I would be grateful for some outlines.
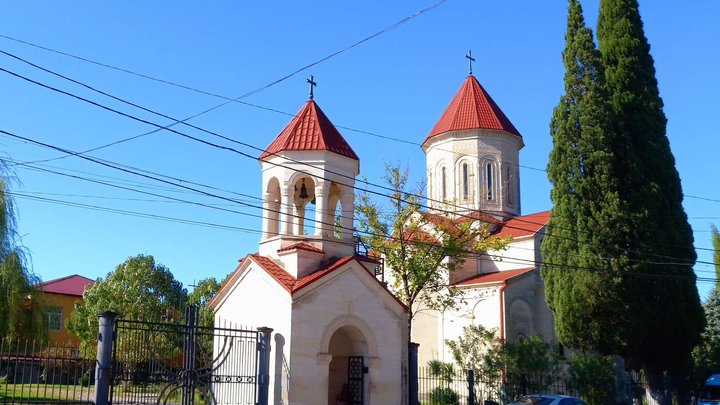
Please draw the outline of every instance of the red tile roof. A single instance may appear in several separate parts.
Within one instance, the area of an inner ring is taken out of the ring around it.
[[[286,150],[327,150],[352,159],[359,160],[356,154],[312,98],[310,98],[296,115],[267,147],[258,158],[262,159]]]
[[[455,283],[456,286],[463,285],[486,284],[491,283],[496,283],[506,281],[514,277],[531,271],[535,269],[535,267],[530,267],[526,268],[516,269],[490,273],[486,273],[473,276]]]
[[[233,273],[237,272],[247,258],[251,258],[286,290],[291,294],[313,283],[328,274],[338,269],[357,257],[349,256],[343,257],[299,279],[296,279],[270,258],[256,254],[249,254],[243,259],[239,259],[240,263]],[[373,279],[404,308],[406,308],[380,281],[376,279],[368,269],[358,260],[361,267],[371,275]],[[210,301],[211,304],[225,287],[231,277],[228,277],[226,281],[220,288]]]
[[[302,243],[296,243],[282,248],[277,250],[277,252],[283,252],[297,249],[304,250],[312,252],[320,253],[324,253],[325,252],[321,249],[311,245],[304,243],[300,242]]]
[[[94,280],[76,274],[51,280],[38,284],[38,286],[46,293],[52,293],[78,296],[82,296],[84,290],[87,285],[94,283]]]
[[[537,233],[542,227],[546,225],[550,218],[550,210],[514,217],[504,222],[501,226],[500,230],[495,234],[498,236],[509,236],[513,238],[527,236],[531,236]]]
[[[480,128],[487,129],[502,130],[521,137],[518,131],[473,75],[469,75],[465,80],[428,135],[423,142],[423,145],[432,137],[449,131]]]

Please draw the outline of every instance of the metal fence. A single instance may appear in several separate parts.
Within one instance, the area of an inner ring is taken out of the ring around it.
[[[93,385],[95,381],[95,347],[84,350],[77,344],[62,344],[45,342],[25,341],[14,339],[0,339],[0,403],[25,404],[51,403],[80,404],[93,403]]]
[[[423,405],[468,405],[483,404],[487,401],[492,401],[500,404],[509,403],[521,396],[534,393],[554,394],[580,396],[579,390],[571,386],[566,377],[562,374],[520,375],[504,375],[500,373],[489,375],[485,375],[468,370],[446,369],[439,370],[428,367],[419,367],[418,378],[419,402]]]

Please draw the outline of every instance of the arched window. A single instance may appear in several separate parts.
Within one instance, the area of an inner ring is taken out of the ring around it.
[[[462,195],[465,200],[469,198],[469,171],[468,164],[463,162],[462,167]]]
[[[447,198],[446,187],[446,171],[445,167],[441,167],[441,195],[443,201]]]
[[[487,193],[487,197],[486,195],[487,200],[493,200],[494,196],[493,191],[494,186],[493,181],[493,167],[492,162],[487,162],[486,165],[486,177]]]

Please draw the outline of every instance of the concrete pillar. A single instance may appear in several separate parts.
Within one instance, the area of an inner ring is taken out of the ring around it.
[[[319,181],[315,188],[316,207],[315,218],[315,235],[320,236],[325,236],[328,228],[327,222],[329,222],[327,217],[328,193],[325,189],[325,185],[330,183]]]
[[[291,200],[290,191],[290,187],[281,187],[281,198],[279,211],[280,211],[279,217],[280,225],[280,235],[290,235],[292,230],[292,222],[293,204]]]
[[[109,402],[109,392],[112,376],[112,356],[113,334],[114,325],[116,314],[113,312],[107,311],[98,313],[98,326],[96,367],[95,380],[94,403],[97,405],[107,405]]]
[[[342,228],[341,232],[342,236],[342,240],[347,241],[352,241],[353,220],[354,210],[354,194],[352,188],[348,187],[348,190],[345,190],[341,196],[342,216],[342,222],[341,220]]]
[[[262,209],[263,207],[262,216],[262,234],[261,238],[266,239],[272,236],[270,231],[271,223],[271,218],[273,214],[271,213],[272,207],[271,200],[272,196],[268,193],[264,193],[262,200]]]
[[[258,388],[257,405],[268,405],[269,399],[269,383],[270,373],[269,369],[270,363],[270,350],[271,352],[270,341],[273,329],[268,327],[259,327],[258,329],[258,377]]]

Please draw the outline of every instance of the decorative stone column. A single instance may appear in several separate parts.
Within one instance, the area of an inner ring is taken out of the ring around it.
[[[272,200],[272,195],[268,193],[264,193],[262,199],[262,209],[263,207],[262,216],[262,234],[261,238],[266,239],[272,236],[270,230],[271,224],[272,218],[271,220]]]
[[[290,235],[292,230],[292,202],[290,196],[290,188],[284,185],[281,189],[281,197],[279,210],[280,232],[281,235]]]
[[[294,235],[304,235],[304,227],[305,207],[294,206],[293,209],[296,215],[293,219],[294,224]]]
[[[324,237],[328,228],[327,221],[327,215],[328,193],[325,189],[325,184],[329,184],[324,181],[318,181],[315,190],[316,205],[315,220],[315,235]]]
[[[341,195],[342,217],[341,223],[342,227],[341,233],[343,241],[351,241],[352,239],[354,204],[354,195],[352,187],[347,186],[343,188],[343,192]]]

